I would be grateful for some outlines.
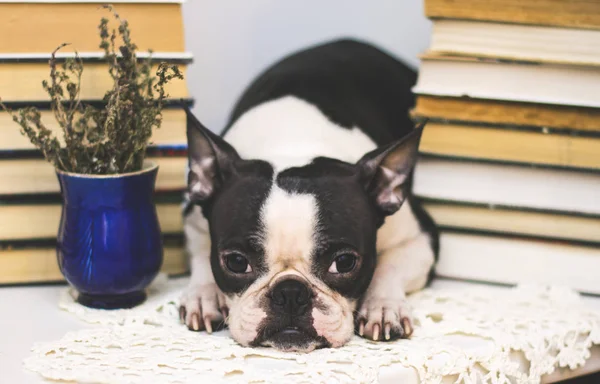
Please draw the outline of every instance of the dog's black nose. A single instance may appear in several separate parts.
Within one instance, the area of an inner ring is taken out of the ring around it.
[[[272,303],[276,306],[288,308],[291,312],[296,312],[306,307],[310,300],[311,296],[309,289],[305,284],[295,279],[287,279],[280,282],[272,289],[271,298]]]

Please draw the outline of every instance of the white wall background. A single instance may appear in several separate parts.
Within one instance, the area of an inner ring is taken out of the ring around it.
[[[341,37],[356,37],[373,43],[387,50],[416,67],[418,63],[417,55],[425,50],[429,43],[431,23],[423,16],[423,0],[187,0],[183,6],[187,50],[195,55],[195,62],[189,69],[187,80],[192,96],[196,99],[194,112],[208,128],[218,132],[224,127],[231,108],[240,94],[253,78],[269,65],[287,54],[310,45]]]

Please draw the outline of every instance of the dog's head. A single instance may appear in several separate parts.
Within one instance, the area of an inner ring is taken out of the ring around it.
[[[188,191],[191,201],[200,206],[209,224],[211,240],[211,264],[216,283],[227,297],[229,309],[229,329],[234,339],[244,346],[267,345],[283,350],[306,351],[325,346],[341,346],[352,337],[354,330],[354,312],[357,301],[366,290],[372,278],[376,261],[376,234],[385,217],[397,211],[408,193],[407,180],[415,162],[422,128],[416,129],[404,139],[366,154],[355,165],[328,158],[316,158],[309,165],[276,171],[272,165],[260,160],[242,159],[231,145],[207,129],[188,111],[188,142],[189,160]]]

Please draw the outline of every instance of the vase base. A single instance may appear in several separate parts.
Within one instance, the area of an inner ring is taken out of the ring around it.
[[[109,310],[114,309],[127,309],[132,308],[140,304],[146,300],[146,293],[143,291],[139,291],[121,295],[90,295],[82,293],[78,294],[77,302],[87,307],[98,309],[105,309]]]

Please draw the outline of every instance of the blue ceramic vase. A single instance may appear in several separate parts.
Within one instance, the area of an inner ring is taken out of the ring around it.
[[[142,171],[117,175],[88,175],[68,173],[57,170],[63,201],[63,206],[58,236],[57,255],[61,272],[69,283],[78,290],[78,302],[89,307],[107,309],[130,308],[143,302],[146,297],[145,289],[157,275],[162,264],[163,252],[161,233],[153,198],[158,165],[147,164]]]

